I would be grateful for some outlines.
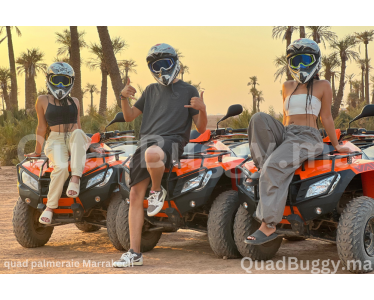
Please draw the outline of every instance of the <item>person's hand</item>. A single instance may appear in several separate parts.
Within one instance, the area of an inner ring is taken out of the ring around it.
[[[33,153],[25,154],[23,155],[26,157],[40,157],[41,155],[41,153],[31,152]]]
[[[95,152],[100,154],[104,154],[105,152],[106,151],[102,148],[98,147],[99,148],[91,148],[90,150],[91,152]]]
[[[335,149],[340,153],[350,153],[355,151],[353,150],[349,147],[342,145],[338,145],[334,147],[336,148]]]
[[[130,78],[128,78],[127,81],[127,83],[125,87],[121,92],[121,95],[126,98],[130,98],[134,99],[134,97],[133,97],[137,91],[136,90],[135,88],[131,86],[130,82]]]
[[[195,97],[191,98],[190,105],[185,105],[184,107],[188,108],[192,108],[201,111],[205,111],[206,109],[206,107],[203,98],[204,91],[202,91],[200,95],[200,97]]]

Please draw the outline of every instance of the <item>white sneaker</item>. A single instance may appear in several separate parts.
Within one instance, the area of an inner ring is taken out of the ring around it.
[[[113,263],[113,267],[118,268],[123,268],[132,266],[142,266],[143,264],[143,258],[141,253],[139,254],[135,253],[132,248],[129,251],[125,253],[121,256],[120,260],[116,261]]]
[[[148,200],[148,204],[147,215],[150,216],[154,216],[157,214],[162,210],[167,193],[167,192],[161,185],[161,191],[157,192],[150,191],[150,195],[147,200]]]

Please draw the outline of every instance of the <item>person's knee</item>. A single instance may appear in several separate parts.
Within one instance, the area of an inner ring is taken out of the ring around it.
[[[258,112],[254,114],[251,118],[250,123],[256,123],[261,122],[265,119],[263,118],[266,118],[266,114],[262,112]]]
[[[152,146],[148,148],[145,153],[145,159],[147,163],[156,163],[163,160],[164,156],[164,153],[162,149],[158,146]]]
[[[145,191],[143,187],[140,187],[136,185],[132,187],[131,188],[129,197],[130,199],[130,205],[138,205],[143,206],[143,203]]]

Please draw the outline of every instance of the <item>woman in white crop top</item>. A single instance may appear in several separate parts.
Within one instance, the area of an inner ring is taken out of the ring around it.
[[[260,199],[256,212],[256,218],[262,223],[258,230],[250,234],[244,242],[251,245],[259,245],[267,243],[277,238],[276,229],[276,224],[281,223],[288,193],[288,188],[295,171],[308,158],[320,155],[323,149],[322,138],[317,126],[317,118],[319,117],[336,151],[346,153],[351,151],[347,148],[339,144],[335,132],[334,124],[331,112],[332,100],[332,90],[330,84],[327,80],[319,80],[318,73],[321,67],[321,55],[319,47],[314,41],[307,39],[300,39],[293,42],[287,49],[288,70],[295,80],[285,82],[282,87],[283,101],[283,124],[265,113],[256,113],[250,120],[248,131],[248,135],[253,162],[259,171],[251,175],[252,181],[259,180],[259,193]]]

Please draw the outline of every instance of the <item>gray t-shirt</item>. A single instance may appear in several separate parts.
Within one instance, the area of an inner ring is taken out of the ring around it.
[[[192,123],[192,117],[200,112],[192,108],[185,108],[184,105],[189,105],[192,97],[199,97],[199,93],[195,87],[181,80],[180,80],[172,85],[164,86],[158,83],[150,84],[145,90],[134,106],[143,112],[143,117],[140,132],[140,137],[141,139],[148,135],[170,136],[181,135],[186,145],[189,141],[191,127]]]

